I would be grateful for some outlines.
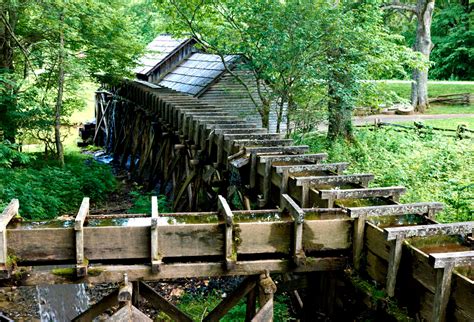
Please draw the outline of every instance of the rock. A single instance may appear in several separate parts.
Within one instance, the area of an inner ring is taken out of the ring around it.
[[[412,105],[403,103],[398,103],[400,104],[396,104],[391,108],[395,109],[395,114],[400,115],[409,115],[414,114],[414,108]]]

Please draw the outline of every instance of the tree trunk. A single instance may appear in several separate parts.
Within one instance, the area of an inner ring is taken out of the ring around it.
[[[14,41],[11,32],[15,30],[16,23],[18,18],[15,8],[7,4],[7,6],[1,8],[0,13],[2,16],[2,20],[0,20],[0,75],[3,75],[8,80],[14,72],[13,56],[14,52]],[[16,90],[9,82],[4,82],[3,85],[8,92],[8,94],[4,96],[0,105],[0,127],[4,132],[4,137],[11,142],[15,142],[15,139],[17,128],[15,120],[10,117],[10,111],[14,111],[16,108]]]
[[[258,111],[261,117],[262,125],[263,128],[269,129],[269,122],[270,106],[270,102],[266,101],[264,102],[262,102],[262,106],[261,107]]]
[[[60,129],[61,127],[61,120],[62,106],[64,83],[65,74],[64,67],[64,33],[62,28],[64,19],[63,13],[60,16],[60,40],[59,44],[58,71],[58,88],[57,99],[55,109],[55,126],[54,130],[55,134],[55,142],[57,153],[57,157],[61,166],[64,166],[64,154],[63,145],[61,141]]]
[[[414,46],[414,50],[420,52],[429,60],[431,51],[433,47],[431,39],[431,25],[435,2],[435,0],[418,0],[416,8],[417,16],[417,21],[416,38]],[[413,79],[411,95],[411,102],[416,111],[423,112],[429,107],[428,98],[428,66],[424,69],[415,69],[413,72]]]
[[[332,142],[340,138],[343,138],[349,141],[353,141],[352,113],[352,109],[349,104],[345,104],[334,85],[331,81],[328,87],[328,97],[329,101],[328,104],[328,131],[327,136],[330,142]]]

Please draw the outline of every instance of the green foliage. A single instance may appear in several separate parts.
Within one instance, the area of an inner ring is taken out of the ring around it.
[[[474,10],[466,10],[461,4],[455,3],[451,3],[435,13],[432,26],[432,40],[435,45],[433,48],[430,59],[434,62],[434,66],[430,69],[430,77],[434,79],[447,79],[470,80],[474,79],[474,32],[470,25],[474,19]]]
[[[10,168],[17,165],[27,165],[35,157],[18,151],[19,146],[15,144],[12,144],[7,141],[0,143],[0,168]]]
[[[196,321],[200,321],[222,301],[221,293],[215,291],[207,296],[201,296],[185,294],[180,298],[177,306],[184,312]],[[290,321],[294,320],[291,316],[288,303],[289,301],[287,297],[283,295],[276,295],[274,303],[274,321]],[[246,301],[243,298],[239,303],[228,312],[220,321],[241,321],[245,320]]]
[[[299,142],[310,145],[312,151],[317,152],[324,151],[329,154],[329,161],[346,161],[351,162],[350,173],[369,172],[375,174],[374,186],[402,185],[407,187],[407,193],[401,197],[401,202],[437,201],[446,203],[446,210],[439,215],[438,219],[444,222],[473,220],[474,201],[472,197],[472,188],[463,188],[472,184],[474,176],[474,147],[471,140],[457,140],[434,134],[421,137],[414,133],[397,132],[391,129],[384,128],[375,131],[361,130],[356,132],[357,143],[350,145],[343,141],[330,145],[322,135],[313,134],[297,138]]]
[[[65,213],[73,213],[77,211],[83,197],[90,197],[93,202],[100,202],[106,199],[107,194],[115,190],[116,186],[116,181],[109,167],[98,163],[91,159],[78,154],[66,155],[67,165],[63,168],[58,167],[56,163],[52,161],[38,159],[30,164],[29,168],[0,168],[0,203],[4,204],[14,198],[18,198],[20,202],[20,214],[24,219],[38,220],[51,219]]]
[[[130,196],[132,197],[132,201],[133,205],[127,212],[133,214],[143,213],[147,214],[151,214],[151,196],[155,195],[153,192],[147,193],[138,190],[136,191],[131,191]],[[165,195],[157,195],[158,205],[158,211],[161,213],[168,213],[172,212],[171,203]]]

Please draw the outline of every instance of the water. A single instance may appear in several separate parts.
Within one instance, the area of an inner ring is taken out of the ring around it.
[[[88,308],[88,297],[86,291],[85,284],[66,284],[64,285],[40,285],[36,287],[39,307],[39,313],[41,321],[70,321]]]

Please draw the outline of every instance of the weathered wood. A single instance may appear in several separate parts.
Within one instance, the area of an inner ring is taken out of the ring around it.
[[[385,238],[388,240],[394,240],[399,237],[402,238],[419,237],[423,237],[436,235],[443,234],[443,235],[470,234],[474,226],[474,221],[470,222],[464,222],[445,224],[440,224],[420,225],[404,227],[395,227],[385,228],[384,231]]]
[[[158,226],[158,219],[159,215],[157,197],[152,195],[151,204],[151,243],[151,263],[153,272],[158,272],[160,264],[161,264],[161,260],[159,252]]]
[[[320,190],[319,193],[321,199],[327,199],[331,198],[336,199],[351,199],[360,198],[383,197],[390,197],[402,194],[406,192],[406,188],[402,187],[384,187],[380,188],[372,188],[352,189],[348,189]]]
[[[374,175],[370,174],[354,174],[350,175],[337,175],[319,176],[297,177],[296,182],[297,186],[301,186],[305,184],[314,185],[330,184],[353,183],[360,184],[363,186],[367,186],[368,182],[374,179]]]
[[[255,287],[249,291],[247,295],[246,304],[246,315],[245,320],[246,322],[250,322],[255,315],[256,311],[256,309],[257,289]]]
[[[218,321],[231,309],[238,304],[240,300],[256,287],[256,278],[252,276],[245,279],[235,290],[222,301],[202,320],[205,321]]]
[[[318,172],[319,171],[333,171],[339,173],[347,168],[349,164],[340,162],[342,163],[313,164],[295,165],[275,165],[273,166],[276,170],[277,173],[283,173],[284,171],[288,171],[291,173],[301,172],[314,171]]]
[[[89,274],[83,278],[78,279],[65,275],[60,275],[56,274],[49,269],[33,268],[29,268],[23,267],[22,279],[17,281],[18,285],[60,284],[86,282],[95,284],[121,282],[123,279],[123,274],[127,273],[130,281],[142,280],[153,281],[164,279],[214,276],[255,275],[263,271],[268,270],[272,273],[277,273],[288,272],[297,273],[332,270],[340,270],[347,266],[348,260],[346,257],[336,256],[338,257],[307,257],[306,265],[295,267],[293,261],[282,259],[242,261],[238,261],[233,270],[227,270],[222,266],[222,262],[208,262],[163,264],[158,274],[152,273],[149,265],[98,265],[94,266],[94,274]]]
[[[133,287],[131,282],[126,281],[119,289],[118,297],[117,298],[119,302],[131,302],[132,298],[133,291]]]
[[[271,160],[267,160],[265,164],[265,171],[263,179],[263,201],[265,206],[268,203],[270,199],[271,189],[272,162]]]
[[[400,264],[400,262],[402,251],[403,238],[399,237],[392,242],[389,259],[388,266],[387,280],[386,287],[387,293],[389,297],[393,297],[395,294],[395,290],[398,271]]]
[[[19,206],[19,199],[13,199],[7,206],[3,211],[0,217],[0,234],[1,238],[0,253],[0,265],[1,277],[9,277],[7,264],[8,258],[8,249],[7,236],[7,232],[6,228],[11,219],[18,214]]]
[[[446,310],[448,303],[450,295],[451,289],[451,284],[452,274],[454,267],[454,262],[449,262],[442,268],[437,269],[436,288],[433,306],[433,310],[432,321],[437,322],[441,322],[445,321],[446,315]]]
[[[191,318],[181,311],[175,306],[164,298],[148,285],[144,282],[140,282],[140,294],[151,304],[157,309],[162,311],[170,317],[173,321],[184,322],[189,322],[193,321]]]
[[[225,237],[224,248],[224,256],[226,265],[226,269],[230,270],[234,267],[237,260],[237,251],[235,248],[233,241],[233,232],[234,228],[233,215],[230,207],[224,197],[220,195],[218,197],[218,207],[220,215],[224,218],[224,231]]]
[[[304,212],[287,194],[283,194],[282,197],[284,201],[284,208],[290,213],[293,218],[293,232],[292,253],[292,257],[294,261],[297,266],[304,265],[305,261],[305,255],[303,247],[303,232]]]
[[[460,266],[469,266],[474,265],[474,250],[469,251],[457,252],[437,253],[433,253],[429,255],[429,263],[435,268],[444,268],[452,263],[455,267]]]
[[[308,152],[309,150],[309,146],[305,145],[300,145],[302,146],[272,146],[260,147],[246,146],[244,150],[248,153],[252,153],[253,152],[259,154],[286,153],[291,153],[295,154]]]
[[[135,307],[131,305],[127,306],[129,305],[125,306],[120,309],[109,318],[104,321],[111,322],[120,322],[124,321],[143,322],[152,322],[153,320],[151,319],[146,315]]]
[[[269,146],[267,147],[276,146],[290,146],[293,142],[293,140],[289,139],[261,139],[263,140],[257,139],[237,139],[239,140],[234,140],[233,142],[235,146],[243,147],[247,147],[260,146],[264,147]]]
[[[87,263],[85,259],[84,252],[84,230],[83,228],[86,217],[89,212],[89,206],[90,202],[89,198],[83,198],[79,211],[75,219],[74,227],[75,233],[76,255],[76,273],[79,277],[83,276],[87,274]]]
[[[75,322],[88,322],[93,321],[94,318],[98,316],[104,312],[108,309],[118,304],[118,289],[105,296],[98,302],[94,304],[85,311],[80,314],[71,321]]]
[[[392,215],[411,214],[427,214],[431,211],[441,211],[443,208],[443,204],[434,202],[431,203],[427,202],[428,203],[416,203],[395,205],[391,205],[373,206],[367,207],[347,208],[348,213],[352,218],[356,218],[361,215],[372,216]]]
[[[327,153],[318,153],[316,154],[297,154],[267,155],[263,155],[259,156],[259,160],[261,163],[265,163],[269,160],[276,162],[305,162],[316,163],[327,158]],[[288,152],[283,149],[277,151],[283,153]],[[306,146],[302,146],[301,148],[306,148]],[[305,153],[299,151],[296,153]],[[264,150],[259,153],[265,152]],[[250,148],[245,148],[248,150]]]
[[[258,297],[260,309],[252,320],[253,321],[273,321],[273,300],[274,294],[277,289],[276,285],[271,278],[268,270],[266,270],[264,274],[260,274],[260,279],[258,285],[259,292],[258,293]]]
[[[361,213],[355,221],[354,225],[353,258],[354,267],[357,269],[355,270],[360,270],[361,266],[362,253],[363,249],[365,233],[365,224],[367,216]]]
[[[271,298],[261,307],[255,316],[251,321],[254,322],[269,322],[273,321],[273,298]]]

